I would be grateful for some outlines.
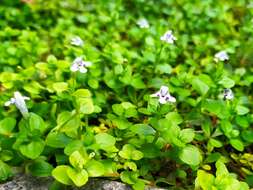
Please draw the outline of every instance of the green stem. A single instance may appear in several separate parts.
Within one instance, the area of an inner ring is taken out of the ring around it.
[[[76,86],[76,79],[77,75],[76,72],[72,72],[72,90],[74,93]]]
[[[157,141],[160,135],[160,134],[157,130],[154,137],[154,138],[152,142],[152,144],[155,144]]]
[[[156,56],[156,63],[157,65],[160,61],[161,54],[163,49],[164,49],[165,45],[163,43],[159,51]]]

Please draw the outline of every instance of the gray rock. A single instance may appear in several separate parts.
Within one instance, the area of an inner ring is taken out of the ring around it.
[[[48,190],[48,188],[53,181],[53,179],[49,177],[45,178],[41,178],[35,177],[28,175],[18,175],[12,180],[3,184],[0,184],[0,190]],[[131,190],[133,189],[129,186],[125,184],[115,181],[106,180],[102,179],[90,179],[88,183],[84,186],[81,188],[67,188],[68,190],[72,189],[73,190]],[[147,187],[146,190],[164,190],[164,189],[152,187]]]
[[[10,181],[0,185],[0,190],[47,190],[50,183],[51,184],[53,180],[52,178],[39,178],[28,175],[19,175],[14,178],[14,179]]]

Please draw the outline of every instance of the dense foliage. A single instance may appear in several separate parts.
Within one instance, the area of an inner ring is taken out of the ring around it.
[[[52,176],[56,179],[50,189],[63,189],[63,185],[82,186],[92,177],[107,177],[130,184],[135,190],[143,190],[145,185],[155,185],[173,189],[234,190],[246,190],[253,186],[253,116],[251,112],[252,107],[253,59],[253,3],[246,0],[114,0],[93,0],[1,0],[0,7],[0,130],[0,180],[4,181],[21,171],[40,177]]]

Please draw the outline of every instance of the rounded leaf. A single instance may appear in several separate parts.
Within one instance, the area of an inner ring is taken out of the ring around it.
[[[190,145],[189,145],[185,147],[181,150],[181,152],[179,156],[182,161],[187,164],[192,166],[196,166],[200,164],[202,160],[202,156],[199,150],[196,146]]]

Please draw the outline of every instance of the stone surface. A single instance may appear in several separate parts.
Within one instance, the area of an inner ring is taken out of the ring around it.
[[[12,180],[3,184],[0,184],[0,190],[48,190],[48,188],[53,181],[53,179],[51,178],[40,178],[34,177],[27,175],[18,175]],[[71,189],[76,190],[132,190],[129,186],[119,182],[101,179],[90,179],[88,183],[84,186],[81,188],[66,188],[69,190]],[[161,188],[150,187],[147,187],[146,190],[165,190]]]

